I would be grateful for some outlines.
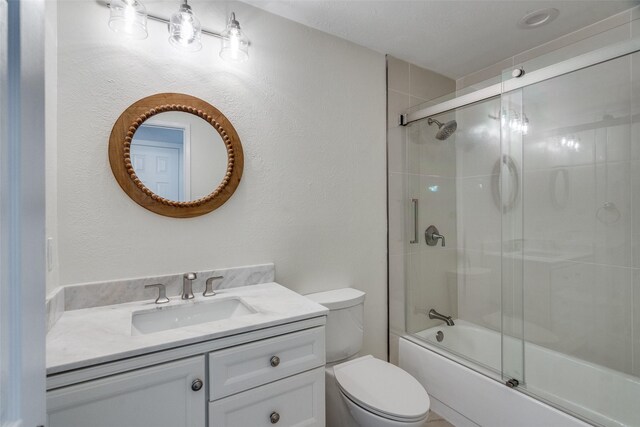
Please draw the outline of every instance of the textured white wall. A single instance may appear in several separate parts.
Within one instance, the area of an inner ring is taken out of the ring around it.
[[[57,3],[52,1],[46,1],[45,6],[45,120],[46,145],[45,150],[46,210],[46,237],[52,240],[47,245],[48,256],[52,262],[47,265],[46,287],[48,292],[58,286],[59,280],[59,271],[57,259],[58,230],[57,203],[57,77]]]
[[[301,293],[351,286],[367,292],[365,312],[365,351],[386,358],[386,274],[385,95],[385,56],[240,3],[191,2],[206,27],[222,29],[228,12],[234,10],[252,42],[250,62],[231,66],[218,58],[219,41],[205,36],[203,50],[194,54],[178,53],[167,43],[166,25],[150,21],[148,40],[125,41],[107,28],[108,10],[90,1],[59,3],[58,108],[58,196],[60,285],[275,261],[277,281]],[[235,194],[225,205],[208,215],[191,219],[164,218],[140,207],[125,195],[112,176],[107,157],[108,138],[112,125],[122,111],[137,99],[159,92],[182,92],[197,96],[216,106],[233,122],[242,140],[245,156],[244,178]],[[149,2],[149,11],[167,16],[178,3]]]

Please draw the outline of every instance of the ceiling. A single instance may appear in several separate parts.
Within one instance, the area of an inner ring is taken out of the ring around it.
[[[243,0],[251,5],[311,27],[351,41],[379,52],[388,54],[456,79],[487,67],[500,61],[637,5],[639,1],[590,1],[584,0],[562,1],[485,1],[429,0],[417,1],[395,0],[378,1],[362,0],[323,1],[315,0]],[[546,7],[554,7],[560,11],[558,18],[549,24],[535,29],[521,29],[516,26],[519,20],[526,12]]]

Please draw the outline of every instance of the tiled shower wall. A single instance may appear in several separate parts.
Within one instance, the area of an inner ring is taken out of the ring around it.
[[[424,329],[430,326],[429,319],[422,311],[431,307],[450,306],[450,296],[442,285],[446,282],[446,272],[455,268],[455,250],[437,250],[424,244],[424,230],[436,218],[442,218],[448,225],[437,223],[438,228],[451,242],[455,243],[455,176],[456,172],[455,153],[442,153],[449,148],[443,144],[431,144],[430,140],[418,137],[406,138],[410,128],[398,126],[399,114],[412,107],[455,91],[455,81],[446,77],[398,59],[387,56],[388,116],[387,122],[388,166],[389,264],[390,342],[390,362],[397,363],[398,338],[405,332],[405,302],[408,309],[408,322],[413,329]],[[419,244],[411,244],[413,224],[412,198],[419,198]],[[435,184],[446,190],[434,194],[427,189]],[[411,292],[405,296],[405,279]],[[436,130],[434,125],[433,136]]]
[[[527,222],[520,236],[528,251],[555,252],[555,259],[565,259],[575,246],[568,247],[566,242],[577,241],[568,232],[575,229],[588,241],[591,257],[585,260],[572,259],[551,264],[548,258],[526,257],[525,302],[524,313],[529,332],[550,331],[560,338],[553,346],[537,333],[526,337],[531,341],[577,357],[635,375],[640,374],[640,290],[635,256],[637,249],[637,228],[631,214],[638,202],[633,195],[638,180],[636,163],[637,121],[628,117],[622,124],[598,126],[594,131],[576,133],[583,145],[582,150],[563,160],[558,154],[541,166],[539,161],[550,149],[548,138],[537,138],[535,130],[525,142],[525,204]],[[460,152],[447,154],[443,145],[434,144],[430,127],[420,122],[404,129],[397,125],[398,114],[410,107],[454,90],[449,79],[393,58],[388,58],[389,277],[390,315],[390,360],[396,363],[398,338],[408,325],[413,331],[431,327],[423,310],[434,307],[490,328],[500,324],[500,305],[499,256],[489,257],[494,240],[499,250],[499,211],[494,208],[491,193],[483,192],[475,202],[471,194],[490,185],[478,181],[480,175],[490,178],[491,162],[480,172],[464,166],[464,128],[483,117],[496,115],[495,106],[488,105],[490,112],[479,107],[459,112],[456,139]],[[594,49],[624,40],[638,32],[637,8],[506,60],[490,68],[457,80],[457,90],[465,92],[487,85],[480,80],[500,81],[501,70],[526,61],[525,68],[529,70],[554,63]],[[475,296],[460,294],[457,301],[450,295],[453,289],[450,271],[456,269],[456,253],[424,246],[424,228],[436,221],[450,248],[467,241],[457,263],[458,272],[473,274],[473,278],[461,278],[474,283]],[[549,203],[549,179],[561,169],[566,169],[572,185],[572,200],[561,216]],[[558,115],[545,115],[544,102],[537,102],[525,92],[527,113],[539,130],[548,125],[556,129]],[[611,224],[595,219],[593,213],[612,199],[623,216]],[[409,245],[413,223],[409,202],[413,196],[420,199],[419,245]],[[619,68],[627,73],[618,80],[633,81],[633,91],[637,90],[637,70],[635,66]],[[430,85],[431,92],[417,97],[415,91],[417,76],[424,79],[423,84]],[[485,265],[479,268],[469,249],[483,242],[488,243],[477,251]],[[440,194],[427,191],[435,184],[440,186]],[[483,153],[492,154],[486,144],[481,144]],[[495,144],[493,158],[498,158],[499,144]],[[476,155],[474,168],[484,164]],[[498,221],[488,227],[491,217]],[[479,215],[493,210],[495,215]],[[588,222],[580,219],[590,213]]]

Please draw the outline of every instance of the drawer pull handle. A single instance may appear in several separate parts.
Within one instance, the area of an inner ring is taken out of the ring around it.
[[[191,385],[191,389],[194,391],[198,391],[202,389],[203,385],[203,381],[201,379],[197,379],[193,381]]]
[[[280,358],[278,356],[274,356],[270,359],[270,363],[272,367],[277,367],[280,363]]]
[[[270,415],[270,422],[273,424],[275,424],[279,422],[280,418],[280,414],[274,411]]]

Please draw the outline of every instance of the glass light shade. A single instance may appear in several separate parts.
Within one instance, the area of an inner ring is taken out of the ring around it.
[[[144,39],[148,37],[147,26],[147,14],[146,9],[142,3],[137,0],[112,0],[109,5],[110,9],[110,17],[108,25],[111,30],[117,33],[136,39]]]
[[[202,48],[201,37],[201,28],[200,21],[196,18],[191,9],[186,3],[181,5],[180,9],[177,13],[173,14],[170,20],[169,29],[170,34],[169,39],[170,44],[182,50],[191,51],[197,51]]]
[[[248,59],[249,40],[248,39],[241,30],[239,23],[235,18],[235,14],[233,12],[230,17],[225,31],[221,33],[222,39],[222,44],[220,52],[220,58],[233,62],[242,62]]]

